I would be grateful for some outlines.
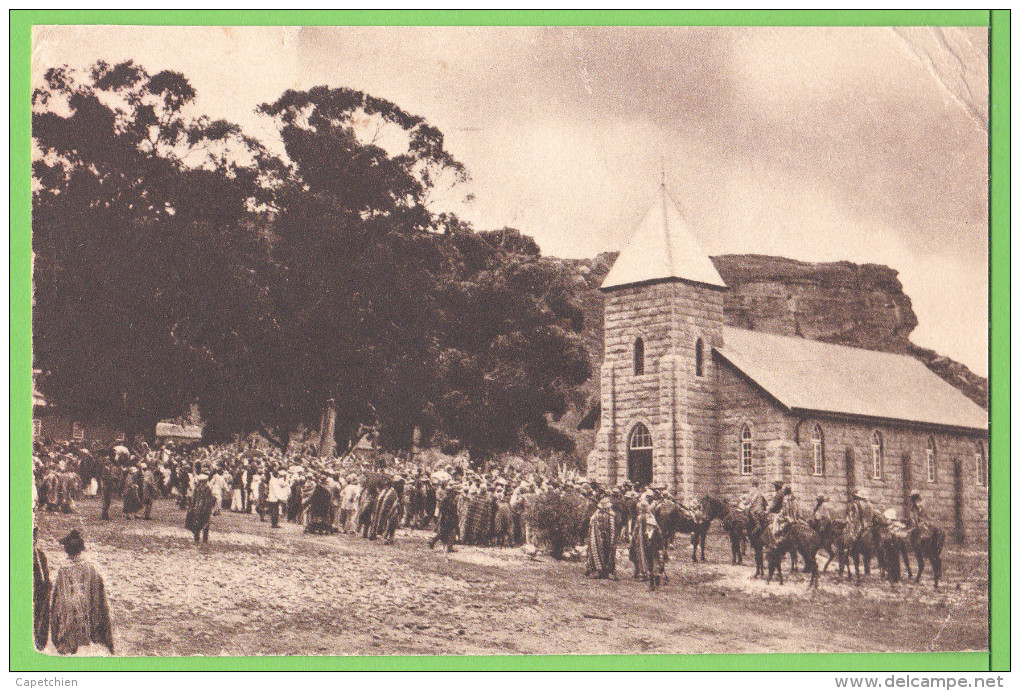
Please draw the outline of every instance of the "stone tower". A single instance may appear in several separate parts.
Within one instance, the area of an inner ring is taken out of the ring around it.
[[[722,346],[723,298],[726,286],[708,256],[701,250],[690,224],[662,185],[658,197],[600,287],[604,297],[604,361],[601,371],[601,421],[590,475],[610,487],[629,480],[665,486],[688,502],[714,488],[718,459],[717,378],[711,349]]]

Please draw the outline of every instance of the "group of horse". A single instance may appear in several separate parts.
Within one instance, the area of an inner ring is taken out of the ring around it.
[[[839,580],[855,578],[860,584],[862,567],[865,576],[870,575],[872,559],[876,561],[882,577],[893,584],[902,580],[901,559],[908,578],[919,583],[927,560],[930,564],[935,589],[942,577],[942,552],[945,542],[945,531],[934,525],[901,529],[874,510],[863,528],[849,521],[826,516],[800,515],[797,520],[786,522],[773,532],[773,514],[745,509],[712,495],[705,495],[694,509],[689,509],[667,499],[652,510],[662,534],[662,552],[659,571],[668,559],[668,549],[677,533],[690,534],[693,562],[705,561],[705,546],[711,522],[718,520],[730,541],[732,564],[743,564],[746,546],[750,547],[755,559],[755,577],[764,577],[768,583],[775,577],[783,584],[782,562],[786,555],[790,555],[790,569],[796,571],[798,555],[803,562],[805,572],[810,575],[808,588],[817,588],[820,573],[826,571],[833,560],[837,560]],[[817,555],[824,550],[829,558],[819,570]],[[909,558],[912,552],[917,559],[917,570],[915,576]],[[633,520],[625,514],[623,518],[624,525]],[[853,561],[854,575],[849,572]]]

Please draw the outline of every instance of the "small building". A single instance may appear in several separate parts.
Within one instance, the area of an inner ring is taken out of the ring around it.
[[[810,506],[818,494],[826,494],[833,509],[841,512],[854,488],[867,489],[876,507],[905,509],[910,492],[919,490],[931,515],[960,540],[988,541],[988,414],[914,358],[724,326],[723,301],[728,288],[695,238],[693,229],[664,188],[603,282],[605,320],[599,430],[588,470],[590,477],[613,487],[625,481],[665,485],[689,504],[710,493],[735,502],[757,478],[763,491],[777,478],[790,485],[801,502]]]
[[[45,439],[55,442],[75,441],[87,445],[106,447],[125,439],[125,433],[120,427],[105,421],[98,420],[87,414],[61,408],[49,402],[42,393],[33,386],[33,441]],[[39,372],[35,371],[33,377]]]
[[[176,444],[196,444],[201,442],[203,434],[203,426],[196,424],[182,424],[169,421],[161,421],[155,425],[155,440],[157,444],[161,444],[170,441]]]

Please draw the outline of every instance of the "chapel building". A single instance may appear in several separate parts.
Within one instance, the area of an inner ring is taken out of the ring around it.
[[[767,497],[774,479],[789,483],[803,508],[810,509],[817,495],[827,494],[831,509],[842,513],[852,490],[864,487],[876,508],[905,510],[911,490],[919,490],[931,516],[959,541],[988,542],[988,413],[912,357],[730,327],[724,324],[723,307],[726,285],[696,240],[693,228],[664,188],[604,280],[604,360],[601,370],[601,417],[595,450],[589,461],[589,476],[610,487],[630,482],[663,486],[691,506],[708,493],[736,502],[756,478]]]

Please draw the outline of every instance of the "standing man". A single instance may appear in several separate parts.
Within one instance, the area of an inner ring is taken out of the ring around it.
[[[33,594],[34,616],[34,635],[35,645],[38,650],[44,650],[49,638],[50,614],[50,598],[52,586],[46,555],[37,545],[38,526],[33,526],[33,564],[34,586]]]
[[[98,646],[105,646],[111,655],[114,650],[112,631],[104,580],[94,565],[81,557],[86,546],[78,530],[74,529],[60,541],[71,561],[58,570],[53,590],[50,630],[51,638],[59,653],[64,655],[83,654],[104,654]]]
[[[112,461],[108,459],[104,461],[101,471],[102,509],[101,520],[110,520],[109,511],[112,501],[116,483],[116,478]]]
[[[272,528],[279,528],[279,520],[281,508],[287,504],[290,492],[290,487],[286,482],[284,477],[285,471],[281,468],[269,479],[268,494],[268,502]]]
[[[209,530],[215,506],[215,499],[208,481],[208,476],[204,474],[197,475],[192,505],[186,515],[185,526],[193,532],[195,543],[201,538],[208,543]]]
[[[438,512],[437,531],[434,537],[430,540],[429,545],[430,550],[434,548],[437,542],[442,542],[445,546],[447,552],[454,552],[454,545],[459,527],[458,510],[458,495],[456,485],[452,484],[448,487],[440,488],[441,496],[438,506]]]
[[[152,507],[157,495],[158,489],[154,471],[151,463],[143,464],[141,498],[144,508],[144,512],[143,516],[145,520],[151,520],[151,515]]]
[[[611,500],[608,496],[603,496],[599,501],[596,509],[589,521],[587,545],[587,564],[586,575],[600,579],[605,578],[617,579],[616,572],[616,549],[615,542],[617,531],[616,519]]]

